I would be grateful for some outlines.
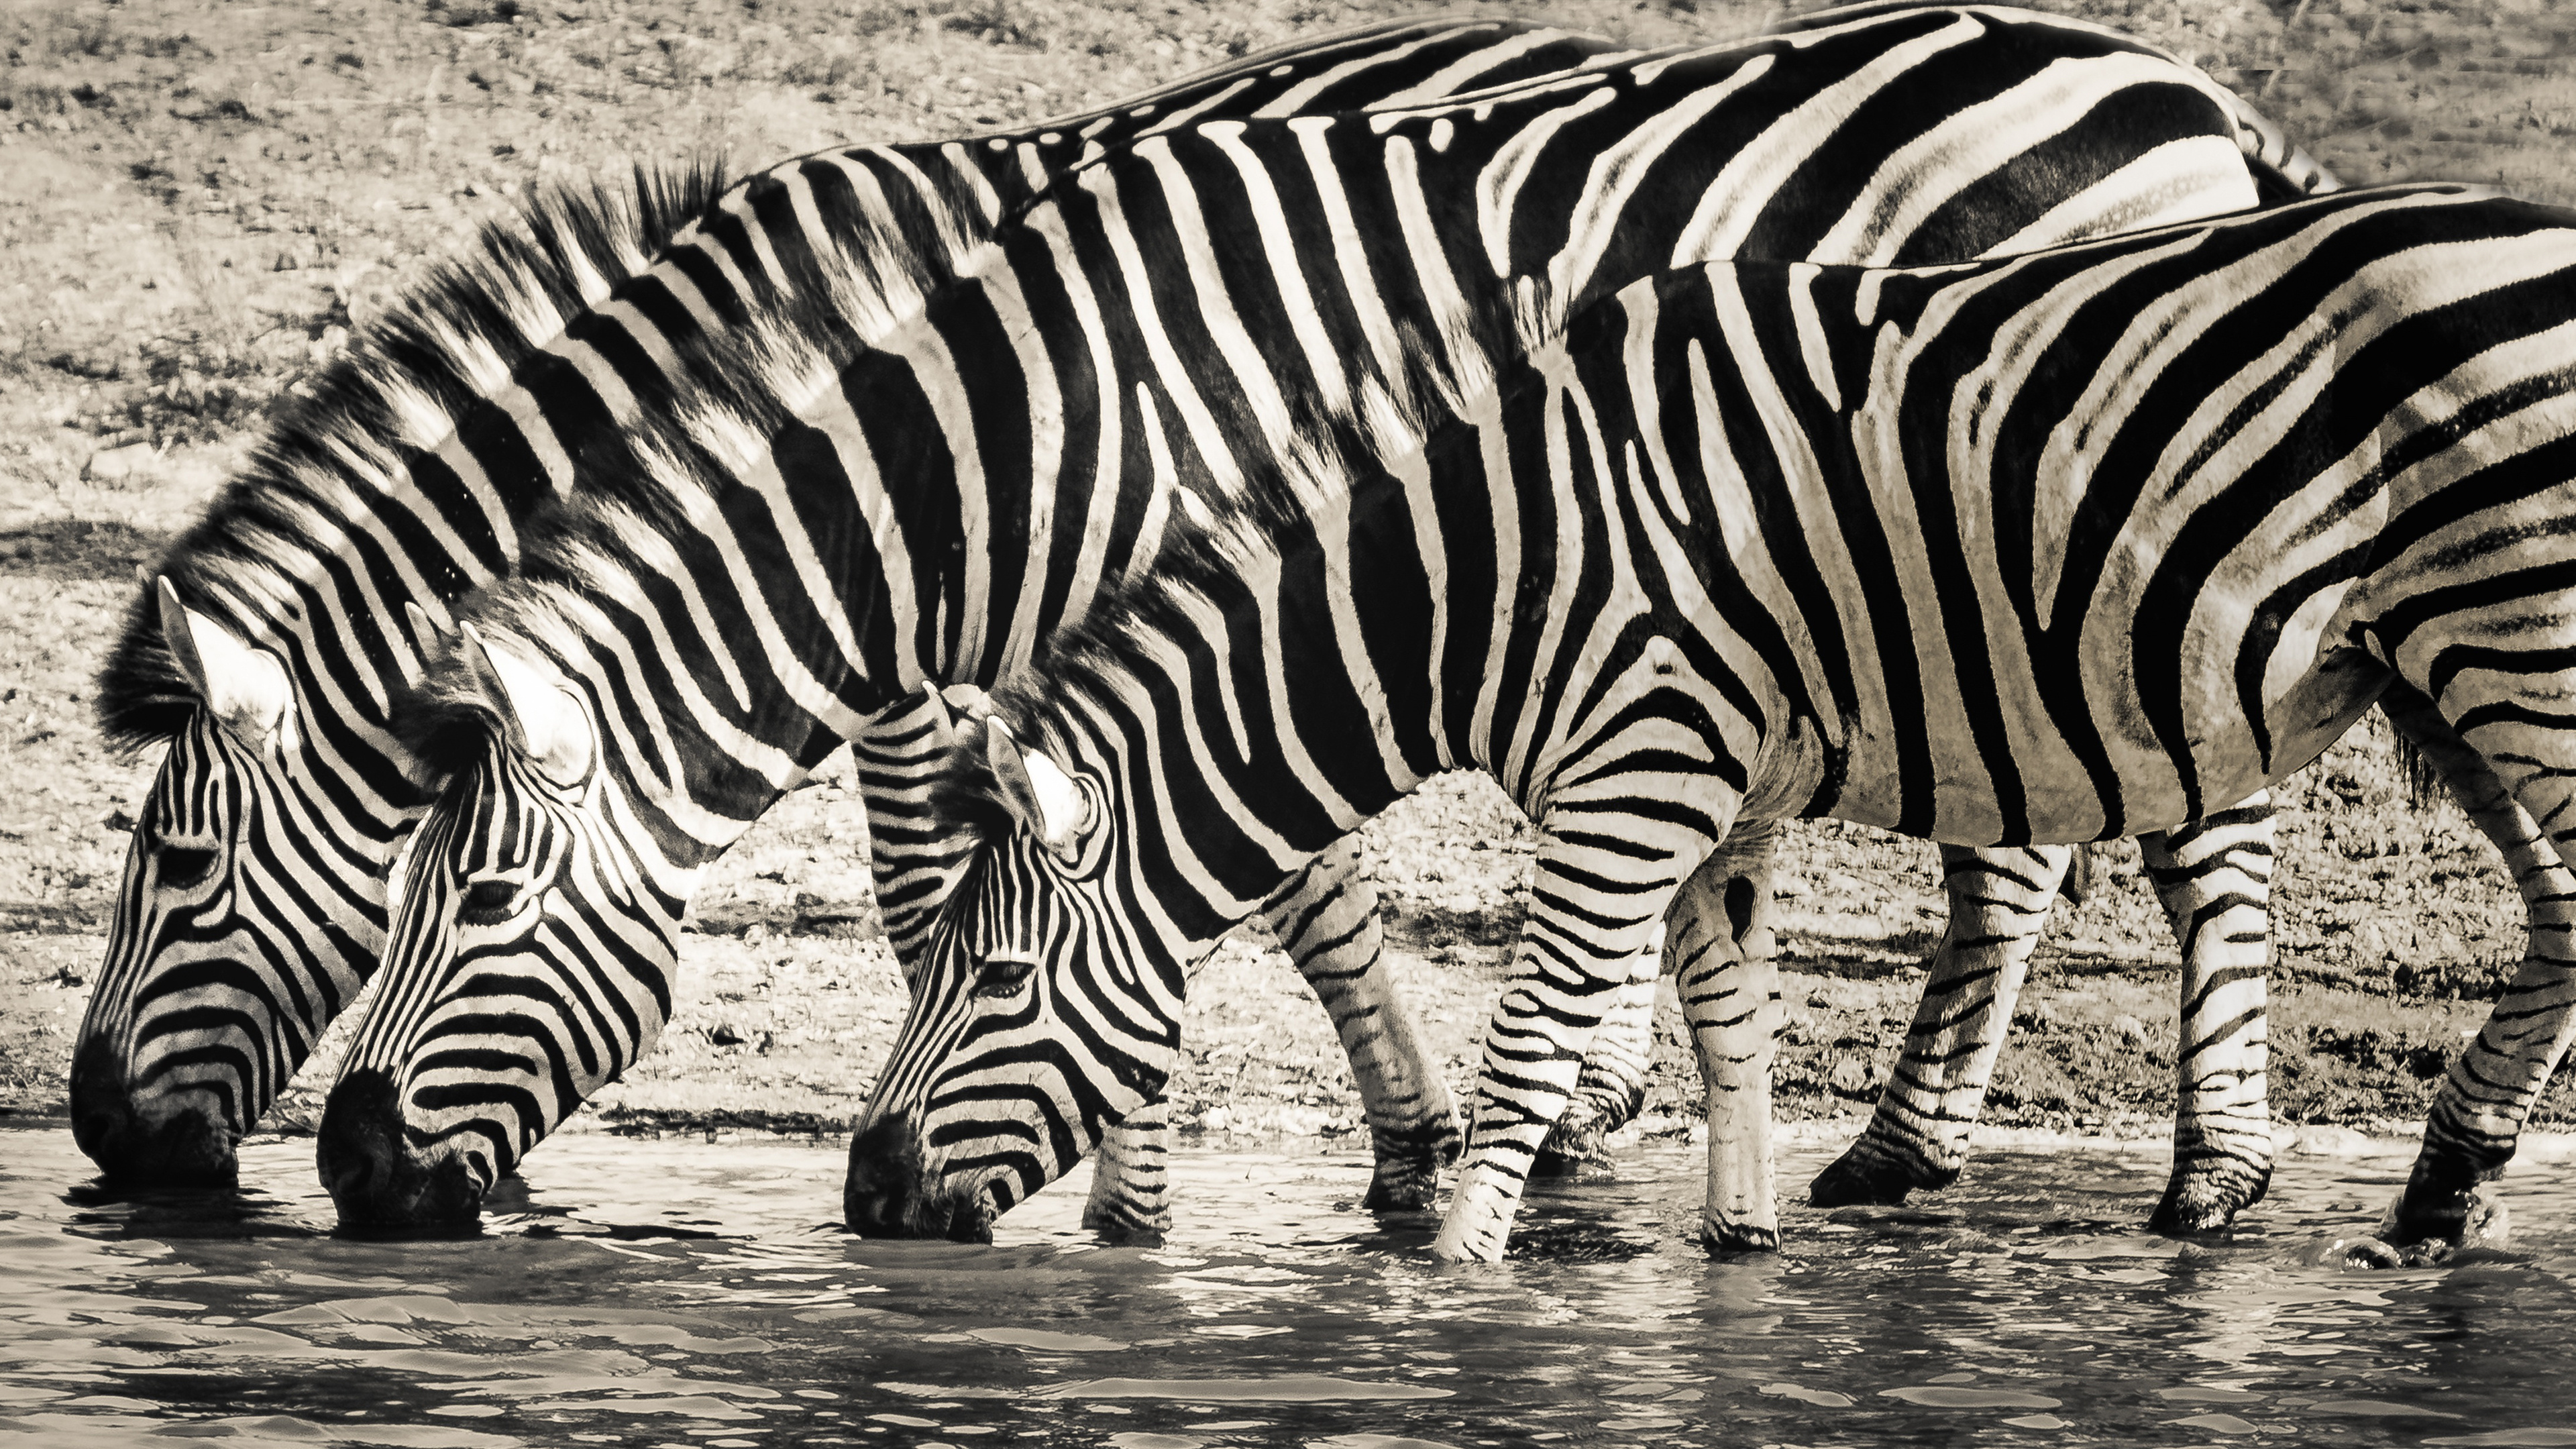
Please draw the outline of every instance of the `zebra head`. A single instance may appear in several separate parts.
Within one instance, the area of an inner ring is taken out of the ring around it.
[[[992,1219],[1065,1173],[1099,1143],[1106,1126],[1159,1096],[1176,1060],[1184,955],[1128,928],[1136,884],[1121,822],[1097,776],[1060,769],[1045,754],[1021,748],[1000,720],[982,726],[981,796],[990,806],[984,836],[933,930],[911,1008],[853,1141],[844,1197],[847,1225],[861,1235],[989,1241]]]
[[[408,849],[386,954],[385,989],[368,1006],[341,1077],[328,1099],[317,1148],[320,1173],[346,1223],[406,1226],[471,1220],[488,1190],[537,1141],[648,1046],[669,1014],[667,987],[685,895],[655,889],[652,872],[616,829],[613,772],[603,768],[591,707],[556,675],[469,628],[459,651],[474,675],[465,750]],[[628,968],[636,957],[654,962],[649,989]],[[453,744],[424,757],[456,761]]]
[[[333,773],[300,725],[295,683],[277,654],[246,642],[231,627],[184,603],[165,577],[149,590],[160,637],[151,641],[165,673],[153,704],[163,709],[168,751],[135,823],[105,961],[75,1052],[70,1091],[76,1142],[112,1179],[181,1183],[230,1181],[238,1138],[268,1108],[329,1019],[356,992],[381,943],[381,870],[393,847],[399,812],[347,809],[316,784]],[[341,829],[344,814],[372,823],[373,831]],[[110,733],[145,734],[111,718]]]

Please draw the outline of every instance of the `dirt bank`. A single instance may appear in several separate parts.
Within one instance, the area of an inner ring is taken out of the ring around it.
[[[225,476],[266,411],[414,271],[542,176],[727,144],[749,162],[849,140],[914,138],[1077,109],[1257,47],[1376,13],[1322,0],[1216,6],[987,0],[915,4],[656,0],[299,0],[248,9],[189,0],[65,0],[0,16],[0,23],[0,619],[0,1111],[60,1112],[69,1052],[148,769],[103,751],[88,718],[88,683],[144,565]],[[2371,1126],[2420,1117],[2434,1080],[2522,948],[2521,913],[2485,846],[2448,807],[2409,812],[2381,733],[2351,740],[2296,783],[2280,877],[2272,1084],[2290,1120]],[[865,896],[860,813],[842,778],[829,774],[782,806],[725,861],[701,899],[678,1015],[659,1050],[597,1105],[603,1121],[690,1127],[732,1121],[823,1127],[846,1119],[874,1074],[901,997]],[[2576,24],[2544,4],[2111,3],[2069,7],[2186,52],[2252,95],[2346,178],[2500,181],[2540,196],[2576,200]],[[1864,1110],[1899,1041],[1942,918],[1930,847],[1826,823],[1794,832],[1784,940],[1793,1023],[1778,1101],[1789,1118],[1828,1121]],[[2138,1132],[2170,1114],[2174,948],[2133,871],[2053,928],[1993,1093],[1990,1121],[2025,1128]],[[1453,1081],[1463,1086],[1515,922],[1529,845],[1518,815],[1482,780],[1448,778],[1369,828],[1402,949],[1398,967]],[[1328,1025],[1281,958],[1247,941],[1225,948],[1199,978],[1177,1096],[1183,1123],[1227,1130],[1349,1132],[1354,1108]],[[1541,10],[1648,44],[1748,28],[1764,6],[1575,2]],[[1696,1084],[1668,1004],[1649,1116],[1677,1128],[1692,1115]],[[280,1104],[278,1123],[309,1119],[319,1101],[307,1087]],[[2563,1086],[2543,1104],[2545,1123],[2576,1113]]]

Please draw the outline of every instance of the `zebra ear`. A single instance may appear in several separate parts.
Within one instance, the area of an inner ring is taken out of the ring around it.
[[[272,653],[247,644],[223,626],[182,604],[165,575],[154,582],[164,638],[183,676],[210,714],[245,743],[263,749],[278,739],[293,702],[293,690],[283,665]]]
[[[598,754],[590,720],[572,695],[559,681],[512,650],[496,647],[469,623],[462,626],[468,655],[486,686],[486,693],[501,702],[505,739],[512,749],[535,765],[548,780],[570,787],[588,779]]]
[[[1059,857],[1078,854],[1082,840],[1099,823],[1089,795],[1043,753],[1022,751],[999,718],[986,721],[986,756],[995,776],[1004,803],[1016,820]]]
[[[416,640],[425,652],[433,645],[452,642],[459,636],[454,626],[444,626],[415,600],[406,599],[401,607]]]

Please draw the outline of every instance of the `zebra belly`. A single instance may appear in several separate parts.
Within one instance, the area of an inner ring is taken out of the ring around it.
[[[1952,660],[1925,672],[1920,690],[1873,700],[1889,712],[1847,736],[1839,787],[1819,813],[1958,845],[2075,843],[2179,826],[2267,788],[2312,762],[2368,709],[2395,676],[2377,658],[2345,642],[2342,628],[2297,628],[2295,614],[2266,655],[2256,653],[2244,628],[2194,639],[2160,671],[2120,646],[2070,658],[2033,648],[2008,661],[1995,651],[1979,657],[1973,672]],[[2074,706],[2034,682],[2070,673],[2085,684]],[[2297,611],[2342,623],[2340,609]],[[2337,603],[2348,589],[2340,584],[2325,595]]]

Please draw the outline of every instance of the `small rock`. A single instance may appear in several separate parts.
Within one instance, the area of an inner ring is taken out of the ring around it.
[[[1211,1108],[1201,1114],[1199,1125],[1204,1132],[1225,1132],[1231,1127],[1234,1115],[1229,1108],[1220,1106]]]
[[[2372,1149],[2371,1139],[2367,1135],[2349,1127],[2330,1125],[2308,1125],[2298,1128],[2291,1150],[2302,1156],[2345,1156],[2360,1155]]]
[[[2120,1014],[2112,1018],[2108,1024],[2113,1033],[2133,1043],[2143,1043],[2148,1037],[2148,1028],[2139,1018],[2128,1014]]]
[[[125,446],[101,451],[93,454],[84,470],[83,477],[97,481],[121,481],[132,476],[157,458],[156,450],[148,443],[135,443]]]
[[[1871,1075],[1867,1066],[1858,1060],[1848,1058],[1837,1063],[1828,1074],[1828,1083],[1837,1093],[1856,1097],[1866,1092],[1871,1083]]]

